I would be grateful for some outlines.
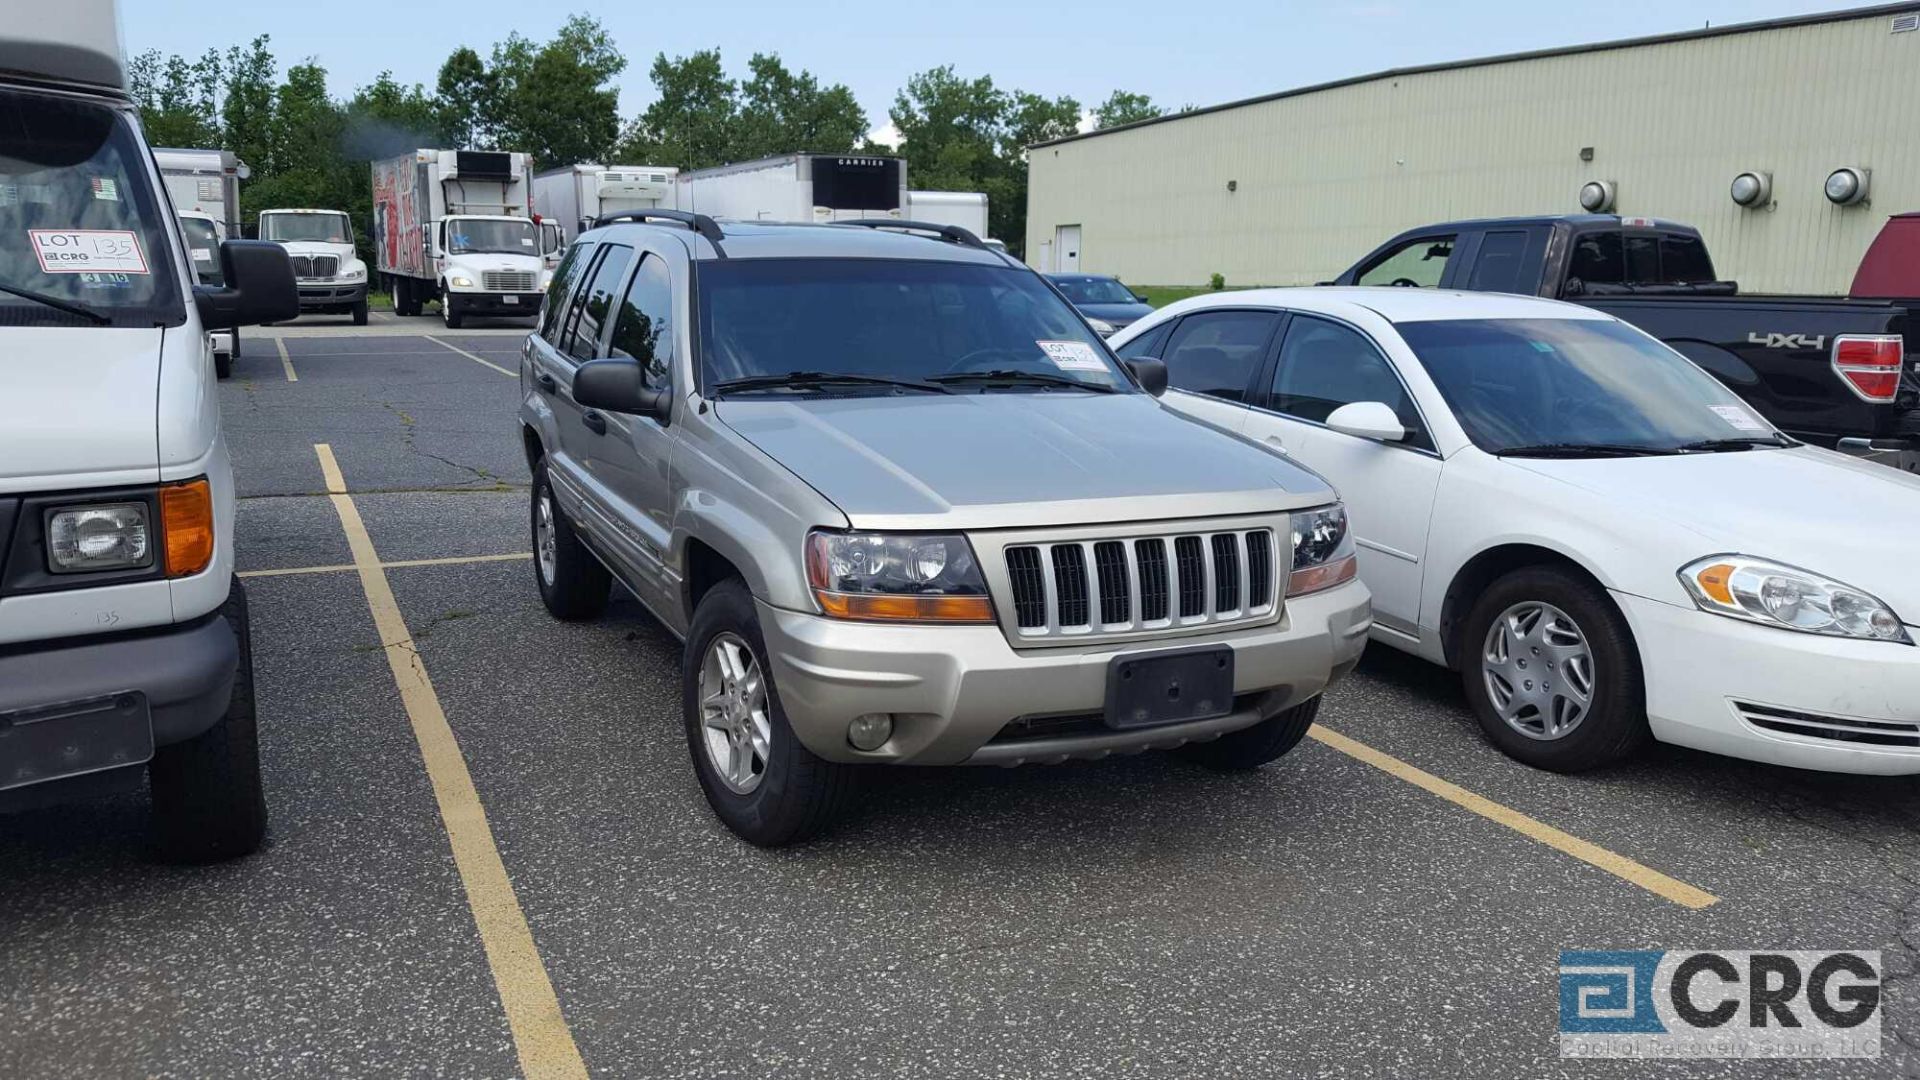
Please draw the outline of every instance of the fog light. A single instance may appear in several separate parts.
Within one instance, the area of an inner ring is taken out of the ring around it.
[[[864,751],[878,750],[891,736],[893,723],[890,713],[870,713],[856,717],[848,726],[848,741],[854,748]]]

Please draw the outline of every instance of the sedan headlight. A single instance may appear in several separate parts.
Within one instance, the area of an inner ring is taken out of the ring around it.
[[[473,284],[472,280],[463,276],[455,276],[450,279],[450,283],[453,287],[460,288],[471,288]]]
[[[1291,597],[1323,590],[1347,582],[1355,576],[1357,568],[1354,543],[1348,525],[1347,515],[1343,505],[1336,503],[1330,506],[1291,514],[1292,560],[1287,595]]]
[[[983,577],[964,536],[815,531],[808,536],[806,558],[810,586],[822,610],[829,616],[851,619],[930,622],[991,622],[995,620]]]
[[[1117,329],[1114,325],[1103,319],[1088,317],[1087,322],[1100,336],[1105,337],[1114,333]]]
[[[153,556],[147,505],[138,501],[59,509],[47,519],[47,549],[50,572],[58,574],[141,568],[152,565]]]
[[[1804,570],[1743,555],[1725,554],[1698,560],[1679,571],[1680,580],[1701,610],[1733,618],[1807,633],[1913,644],[1897,615],[1884,603],[1861,590]]]

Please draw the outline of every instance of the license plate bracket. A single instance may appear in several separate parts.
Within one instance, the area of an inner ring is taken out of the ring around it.
[[[1111,728],[1126,729],[1193,721],[1226,715],[1233,709],[1234,655],[1230,646],[1216,645],[1149,653],[1121,654],[1109,662],[1104,723]]]
[[[504,303],[510,305],[518,305],[520,302],[520,296],[508,294],[502,298]]]
[[[143,692],[129,691],[92,698],[0,712],[0,791],[146,762],[153,756],[154,742],[149,702]]]

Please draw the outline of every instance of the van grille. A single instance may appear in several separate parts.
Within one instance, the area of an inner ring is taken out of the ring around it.
[[[292,255],[290,259],[296,279],[303,280],[320,280],[331,279],[337,275],[338,257],[333,255]]]
[[[482,275],[482,283],[484,290],[492,292],[532,292],[535,287],[535,275],[528,271],[484,271]]]
[[[1064,637],[1255,620],[1272,614],[1276,602],[1272,529],[1261,528],[1223,532],[1010,545],[1004,551],[1017,632],[1024,638]]]
[[[1889,747],[1920,748],[1920,724],[1880,720],[1870,720],[1813,713],[1735,701],[1734,706],[1744,721],[1760,729],[1791,735],[1830,741]]]

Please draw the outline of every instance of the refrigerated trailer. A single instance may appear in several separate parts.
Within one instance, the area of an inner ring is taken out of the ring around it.
[[[533,209],[537,219],[557,223],[565,242],[570,242],[602,215],[637,209],[675,208],[678,168],[659,166],[613,166],[585,163],[540,172],[533,177]]]
[[[459,328],[469,315],[536,316],[545,282],[542,236],[531,217],[531,177],[528,154],[516,152],[421,149],[371,165],[374,202],[372,230],[377,272],[392,290],[397,315],[420,315],[426,302],[439,301],[448,328]]]
[[[896,157],[796,153],[679,174],[677,208],[718,218],[791,222],[824,222],[882,217],[904,218],[908,197],[906,162]]]
[[[983,240],[989,238],[989,212],[987,195],[979,192],[911,191],[907,193],[908,204],[905,216],[912,221],[932,224],[960,226]]]
[[[212,217],[219,227],[221,240],[241,238],[242,234],[238,183],[250,175],[250,168],[231,151],[181,148],[154,148],[153,155],[176,212],[180,214],[199,214]]]

